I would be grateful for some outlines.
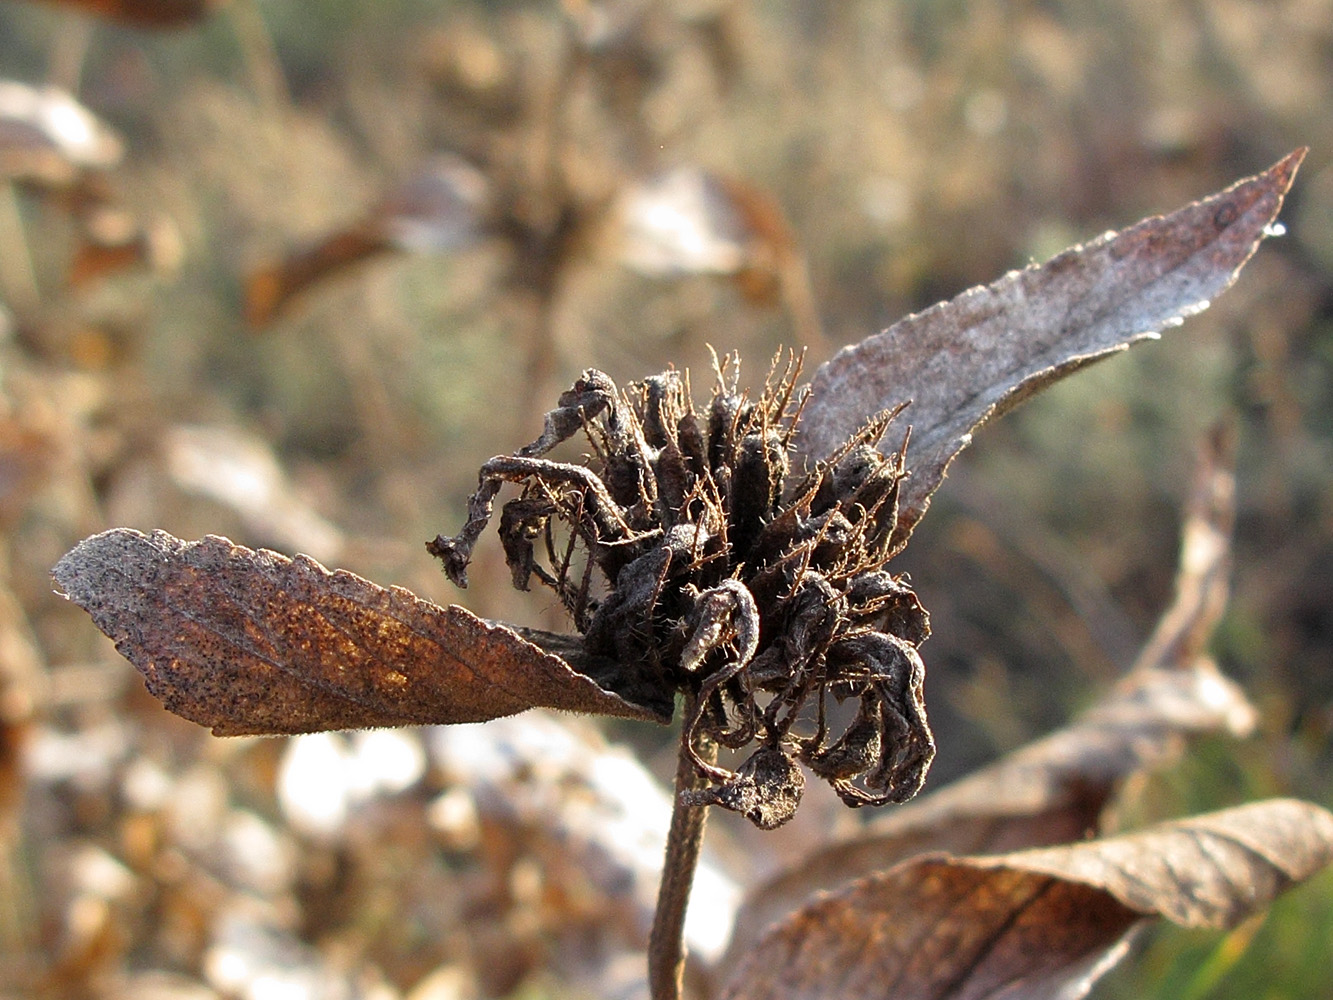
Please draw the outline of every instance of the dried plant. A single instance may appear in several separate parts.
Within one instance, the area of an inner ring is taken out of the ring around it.
[[[504,486],[519,487],[500,509],[499,534],[516,587],[549,586],[570,614],[575,635],[490,623],[457,606],[440,608],[398,588],[386,590],[349,573],[208,537],[196,543],[119,528],[82,541],[53,570],[66,595],[88,610],[169,708],[222,734],[307,732],[352,727],[475,721],[545,706],[667,723],[683,697],[675,808],[648,962],[653,997],[679,996],[683,963],[681,924],[709,804],[738,811],[764,829],[789,820],[801,796],[803,764],[853,806],[903,802],[919,790],[935,749],[921,698],[928,617],[906,579],[890,569],[955,457],[978,427],[1054,381],[1198,311],[1229,285],[1272,224],[1304,152],[1295,152],[1264,173],[1166,217],[1149,219],[902,321],[823,364],[804,388],[797,356],[776,360],[761,391],[742,391],[736,358],[717,361],[712,399],[696,408],[686,373],[670,370],[622,389],[590,369],[556,403],[537,442],[484,464],[461,531],[427,543],[458,585]],[[1116,958],[1125,936],[1147,913],[1204,923],[1230,923],[1327,863],[1333,853],[1333,817],[1305,803],[1269,803],[1132,839],[981,859],[916,860],[869,876],[774,928],[731,968],[726,997],[859,996],[889,974],[907,996],[955,997],[1023,980],[1022,996],[1066,995]],[[589,453],[576,463],[550,457],[579,433]],[[735,772],[717,763],[718,746],[748,753]]]
[[[462,533],[428,544],[455,583],[466,585],[465,567],[503,482],[523,483],[522,494],[504,505],[499,529],[516,588],[526,590],[533,575],[560,595],[591,659],[616,665],[607,683],[628,699],[652,704],[678,691],[685,693],[682,745],[709,787],[684,797],[692,805],[719,805],[741,812],[762,828],[771,829],[791,818],[804,783],[798,760],[829,781],[848,805],[879,805],[912,797],[920,787],[935,751],[922,700],[924,669],[916,648],[930,635],[927,615],[907,583],[884,568],[906,539],[896,528],[907,441],[887,457],[876,449],[893,416],[882,413],[804,476],[790,477],[789,456],[801,406],[794,392],[800,364],[790,359],[753,401],[737,389],[738,372],[729,360],[718,365],[716,386],[706,412],[696,413],[686,378],[672,370],[633,386],[623,396],[605,374],[588,370],[547,417],[543,437],[516,454],[486,462]],[[582,428],[592,449],[592,469],[540,457]],[[712,744],[738,749],[757,746],[736,774],[714,764]],[[831,727],[829,705],[850,699],[860,701],[855,718],[840,735]],[[558,545],[552,522],[568,526],[568,544]],[[594,597],[594,572],[608,588],[604,598]]]

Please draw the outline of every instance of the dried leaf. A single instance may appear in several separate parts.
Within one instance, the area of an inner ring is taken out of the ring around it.
[[[327,233],[314,242],[252,272],[247,278],[245,312],[251,327],[261,327],[276,320],[303,292],[366,260],[387,252],[440,253],[462,249],[475,243],[485,232],[491,194],[486,177],[465,159],[442,153],[425,162],[383,197],[367,215],[351,225]]]
[[[84,608],[144,676],[149,689],[173,711],[222,735],[295,733],[360,727],[481,721],[540,706],[638,719],[670,720],[671,703],[636,704],[602,687],[566,660],[535,645],[547,636],[486,622],[458,606],[438,607],[400,588],[383,589],[347,571],[330,571],[305,556],[290,559],[266,550],[249,550],[214,535],[189,544],[160,531],[150,535],[116,528],[82,541],[58,563],[52,573],[69,598]]]
[[[1173,758],[1185,736],[1225,730],[1241,736],[1254,725],[1254,712],[1238,686],[1221,675],[1210,661],[1200,660],[1187,670],[1145,670],[1134,673],[1104,701],[1069,726],[882,817],[864,834],[820,848],[749,893],[737,918],[728,957],[746,953],[767,926],[819,891],[830,889],[924,853],[943,850],[959,854],[991,853],[1079,841],[1096,828],[1098,816],[1125,778]]]
[[[628,187],[617,206],[621,261],[628,267],[649,277],[675,277],[694,274],[735,274],[745,266],[752,235],[743,216],[718,175],[695,167],[679,167],[650,176]]]
[[[246,278],[244,311],[247,324],[253,328],[260,328],[272,322],[283,313],[297,296],[305,290],[359,262],[378,256],[393,248],[381,231],[359,222],[349,227],[337,230],[275,262],[256,269]]]
[[[70,289],[87,289],[106,279],[138,269],[163,277],[171,277],[178,273],[185,252],[181,234],[169,217],[162,215],[144,222],[127,210],[113,205],[102,205],[78,215],[78,240],[65,278]]]
[[[47,2],[139,28],[175,28],[190,25],[204,18],[214,9],[222,5],[227,0],[45,0]]]
[[[808,460],[830,452],[872,414],[911,399],[907,415],[914,427],[906,464],[913,471],[899,498],[908,526],[920,518],[953,457],[969,443],[973,430],[1063,377],[1146,338],[1203,309],[1230,285],[1273,221],[1305,153],[1297,149],[1267,171],[1164,217],[1155,217],[1061,253],[1044,264],[1011,273],[988,286],[970,289],[952,300],[903,319],[885,331],[840,352],[815,373],[796,448]]]
[[[1314,805],[1292,800],[1271,800],[1160,826],[1121,838],[993,857],[924,857],[857,882],[840,893],[817,900],[770,930],[733,976],[724,995],[729,1000],[890,997],[901,1000],[1004,996],[1007,1000],[1079,997],[1121,954],[1125,937],[1145,917],[1159,916],[1188,926],[1231,927],[1333,861],[1333,815]]]
[[[17,180],[58,187],[73,183],[84,170],[107,170],[117,165],[123,157],[124,146],[119,136],[64,90],[54,87],[34,87],[14,80],[0,80],[0,178]]]
[[[775,197],[759,186],[695,166],[680,166],[640,179],[621,192],[614,212],[621,264],[648,277],[669,278],[696,275],[728,275],[748,302],[769,307],[783,301],[789,310],[797,343],[824,356],[827,348],[804,257],[798,240]]]

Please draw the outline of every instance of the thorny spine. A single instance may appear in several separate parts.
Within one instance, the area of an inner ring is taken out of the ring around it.
[[[597,679],[631,701],[686,696],[672,838],[654,940],[655,997],[675,997],[680,926],[706,805],[722,805],[768,830],[792,817],[804,784],[799,760],[853,806],[904,801],[919,789],[935,750],[922,702],[923,664],[916,650],[929,634],[928,617],[905,579],[883,569],[907,540],[897,512],[908,438],[887,455],[876,448],[902,407],[872,417],[848,442],[802,475],[791,476],[789,457],[805,396],[796,390],[800,359],[775,362],[762,392],[754,400],[737,389],[737,363],[730,357],[715,365],[717,382],[706,414],[695,412],[687,375],[670,370],[620,391],[606,374],[588,369],[547,415],[541,438],[516,453],[485,462],[461,532],[427,543],[455,583],[465,587],[467,563],[505,482],[522,488],[502,509],[499,531],[515,586],[526,591],[533,577],[554,590],[571,615],[589,658],[617,663],[616,675]],[[581,465],[544,456],[581,431],[592,449]],[[758,744],[735,772],[716,764],[716,746],[737,750]],[[860,703],[850,720],[836,706],[851,699]]]

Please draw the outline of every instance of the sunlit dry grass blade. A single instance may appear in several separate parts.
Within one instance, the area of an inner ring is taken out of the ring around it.
[[[864,879],[834,895],[819,899],[769,930],[730,979],[726,1000],[825,1000],[891,995],[896,1000],[950,1000],[1001,995],[1008,1000],[1079,997],[1121,955],[1126,936],[1145,918],[1158,917],[1194,927],[1229,927],[1267,906],[1277,895],[1333,862],[1333,815],[1314,805],[1292,800],[1271,800],[1160,826],[1126,837],[992,857],[924,857]]]
[[[1231,560],[1231,537],[1235,520],[1234,428],[1219,426],[1212,431],[1200,448],[1184,513],[1179,563],[1173,603],[1162,616],[1135,663],[1135,669],[1183,666],[1197,658],[1223,615],[1229,595]]]
[[[59,562],[52,573],[68,597],[83,608],[143,674],[149,688],[169,709],[222,735],[292,733],[377,726],[483,721],[540,706],[638,719],[668,720],[671,704],[638,705],[604,689],[559,656],[547,652],[511,629],[482,620],[459,606],[438,607],[399,588],[384,589],[344,570],[331,572],[304,555],[291,559],[266,550],[253,551],[213,535],[189,544],[160,531],[149,535],[119,528],[85,539]]]
[[[1063,252],[1042,265],[1029,267],[902,320],[886,330],[840,352],[816,372],[796,447],[807,459],[825,454],[863,423],[867,415],[912,400],[905,415],[914,427],[907,463],[912,472],[900,499],[908,526],[918,521],[953,457],[969,443],[973,430],[1059,379],[1199,312],[1231,284],[1272,224],[1305,153],[1297,149],[1267,171],[1164,217],[1155,217]]]

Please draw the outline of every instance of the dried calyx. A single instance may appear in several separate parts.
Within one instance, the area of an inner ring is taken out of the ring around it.
[[[852,807],[907,800],[919,789],[935,751],[922,700],[923,665],[916,649],[929,634],[928,616],[907,582],[883,569],[907,540],[897,517],[907,435],[896,452],[882,454],[876,446],[898,411],[881,413],[806,475],[791,475],[788,458],[803,399],[795,390],[799,361],[774,366],[757,400],[737,390],[737,365],[730,356],[718,365],[712,401],[703,413],[694,410],[687,376],[672,370],[629,386],[623,395],[605,374],[589,369],[548,413],[542,438],[511,456],[494,457],[483,466],[465,526],[455,538],[438,537],[427,546],[458,585],[466,586],[466,565],[504,482],[523,487],[502,509],[499,531],[516,587],[526,590],[533,576],[556,592],[574,620],[589,658],[619,664],[621,688],[687,694],[683,738],[707,784],[686,794],[696,804],[716,804],[742,813],[764,829],[782,824],[793,814],[804,783],[798,760],[823,779]],[[731,749],[756,746],[736,773],[711,763],[698,750],[711,741]],[[581,430],[592,448],[584,464],[567,464],[542,457]]]

